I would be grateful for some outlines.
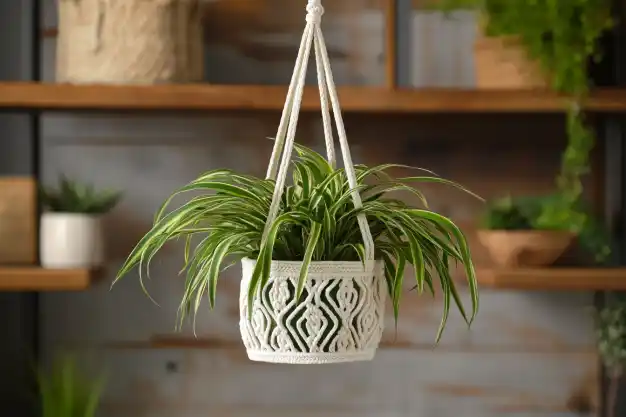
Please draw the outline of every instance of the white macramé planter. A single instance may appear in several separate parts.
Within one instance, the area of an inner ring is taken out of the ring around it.
[[[261,299],[255,298],[251,321],[248,317],[247,297],[249,284],[256,261],[245,258],[242,262],[243,275],[240,297],[240,330],[249,359],[256,361],[297,364],[316,364],[372,360],[383,333],[386,285],[381,262],[377,262],[372,271],[365,271],[362,262],[312,262],[300,302],[296,303],[295,290],[302,263],[295,261],[272,261],[270,279],[263,291]]]
[[[100,217],[87,214],[48,212],[42,215],[40,231],[40,251],[41,263],[44,268],[64,269],[69,268],[93,268],[103,265],[103,237]]]

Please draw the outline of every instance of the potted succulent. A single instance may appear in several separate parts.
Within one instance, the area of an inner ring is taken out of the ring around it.
[[[413,284],[421,293],[425,288],[434,295],[436,280],[440,283],[444,304],[442,321],[437,336],[438,341],[445,326],[451,304],[455,303],[465,320],[471,324],[478,307],[478,294],[474,268],[465,236],[451,220],[426,208],[426,198],[411,184],[420,183],[436,183],[452,185],[469,192],[455,183],[436,176],[426,175],[394,178],[387,171],[398,166],[391,164],[372,167],[358,165],[354,167],[356,186],[350,186],[350,174],[343,168],[336,168],[319,154],[305,147],[296,145],[297,157],[291,163],[293,184],[287,186],[276,205],[272,204],[276,182],[223,169],[207,172],[175,193],[193,192],[195,196],[179,207],[169,210],[170,198],[157,213],[153,227],[137,244],[120,270],[118,279],[138,266],[140,282],[153,258],[166,242],[186,238],[184,270],[187,276],[180,306],[180,320],[197,313],[202,299],[206,296],[211,307],[216,303],[217,283],[222,269],[241,261],[243,266],[240,305],[241,312],[240,329],[249,357],[254,360],[294,363],[324,363],[371,359],[380,339],[383,326],[385,288],[391,299],[397,320],[407,264],[414,267]],[[465,272],[471,296],[471,313],[466,312],[451,272],[451,263],[459,263]],[[407,191],[423,200],[424,208],[415,208],[389,195],[395,191]],[[201,239],[192,251],[191,239],[195,236]],[[356,190],[361,196],[357,204],[353,199]],[[367,254],[372,242],[375,254]]]
[[[45,211],[42,215],[40,231],[40,254],[42,266],[46,268],[92,268],[101,266],[104,260],[104,247],[102,225],[102,215],[108,212],[117,204],[121,197],[121,193],[116,191],[106,191],[98,192],[90,185],[83,185],[69,180],[62,176],[59,181],[59,188],[43,187],[40,194],[42,205]]]
[[[95,417],[104,385],[104,378],[98,378],[93,380],[78,371],[75,359],[69,356],[64,356],[56,359],[48,372],[42,369],[38,370],[38,382],[40,397],[41,417]]]
[[[540,196],[506,197],[497,199],[489,203],[478,232],[479,241],[485,246],[495,264],[504,267],[533,267],[550,265],[566,251],[576,237],[582,248],[595,256],[595,262],[603,262],[610,253],[608,233],[604,229],[580,202],[574,206],[564,200],[560,192],[548,195]]]

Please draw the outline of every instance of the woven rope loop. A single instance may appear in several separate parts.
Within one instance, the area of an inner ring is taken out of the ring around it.
[[[320,24],[322,15],[324,14],[324,9],[322,5],[320,0],[308,0],[306,8],[307,13],[306,18],[307,23]]]

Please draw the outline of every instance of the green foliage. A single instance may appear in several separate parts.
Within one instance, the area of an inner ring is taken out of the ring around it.
[[[573,205],[568,201],[564,201],[561,193],[542,196],[505,197],[489,202],[482,220],[482,227],[486,229],[497,230],[545,230],[568,231],[577,234],[579,243],[583,249],[594,255],[596,262],[602,263],[608,260],[610,253],[610,239],[608,231],[596,218],[588,214],[589,210],[578,199]]]
[[[612,25],[610,0],[538,0],[513,2],[509,0],[434,0],[432,5],[440,10],[469,9],[478,10],[484,17],[484,30],[487,36],[502,37],[514,37],[524,46],[529,58],[539,63],[555,91],[567,94],[571,99],[567,114],[567,126],[568,142],[562,156],[561,168],[556,180],[557,195],[541,203],[541,212],[533,215],[532,228],[541,229],[563,229],[585,234],[589,224],[596,222],[580,206],[583,189],[581,178],[589,172],[589,156],[595,141],[593,130],[586,123],[581,109],[589,89],[587,71],[590,60],[598,60],[601,56],[598,46],[598,39]],[[514,222],[508,227],[517,227],[519,219],[509,213],[509,219]]]
[[[539,230],[557,230],[568,231],[578,234],[585,228],[587,220],[586,210],[578,200],[576,204],[576,210],[572,210],[569,202],[564,202],[562,194],[555,193],[547,195],[537,196],[507,197],[497,199],[489,203],[483,226],[489,229],[514,230],[534,229]],[[549,210],[550,216],[545,215]]]
[[[596,313],[596,334],[598,350],[601,358],[606,368],[614,372],[621,373],[626,363],[626,301],[622,300],[613,301]]]
[[[50,372],[39,371],[38,378],[42,413],[42,417],[94,417],[97,410],[104,385],[104,379],[91,380],[78,371],[75,359],[65,355],[54,362]]]
[[[72,213],[99,214],[105,213],[109,211],[118,203],[122,196],[122,193],[117,191],[108,191],[96,192],[92,185],[84,185],[73,182],[61,175],[58,189],[48,188],[41,188],[40,195],[43,206],[53,212]]]
[[[485,32],[489,37],[513,36],[519,39],[527,51],[530,58],[539,62],[551,82],[554,89],[577,97],[586,94],[588,85],[587,66],[589,59],[599,59],[600,55],[597,46],[597,40],[611,25],[611,0],[537,0],[521,1],[499,0],[434,0],[433,6],[448,11],[456,9],[472,9],[480,11],[485,19]]]
[[[299,260],[306,265],[311,261],[362,261],[364,249],[357,219],[359,212],[366,215],[375,242],[376,258],[384,261],[387,284],[397,320],[406,263],[413,265],[415,270],[415,288],[421,293],[425,286],[435,296],[434,279],[439,278],[444,302],[444,312],[437,340],[445,326],[452,299],[469,325],[478,310],[478,290],[469,248],[464,234],[451,220],[428,209],[424,195],[410,185],[417,183],[435,183],[451,185],[468,192],[457,184],[439,177],[427,175],[394,178],[386,172],[392,168],[411,168],[392,164],[371,167],[356,165],[358,189],[363,199],[363,208],[358,210],[353,207],[350,189],[344,169],[334,169],[319,153],[297,145],[297,158],[292,162],[293,184],[285,188],[276,220],[272,223],[266,238],[262,238],[274,188],[274,181],[238,174],[229,170],[215,170],[206,173],[182,188],[166,201],[156,217],[153,227],[136,246],[118,273],[117,280],[138,265],[143,288],[143,270],[148,271],[151,260],[167,241],[186,238],[185,260],[186,284],[180,307],[180,321],[193,312],[194,318],[205,294],[211,307],[215,305],[217,283],[222,264],[232,265],[245,257],[258,260],[252,276],[248,294],[250,300],[268,283],[271,260]],[[461,264],[468,280],[472,306],[471,316],[466,313],[450,269],[450,261]],[[415,208],[388,195],[396,191],[405,191],[419,199],[425,208]],[[172,198],[178,193],[202,192],[174,210],[167,211]],[[305,266],[300,276],[297,296],[301,293],[308,271]],[[196,234],[202,238],[192,251],[191,239]]]

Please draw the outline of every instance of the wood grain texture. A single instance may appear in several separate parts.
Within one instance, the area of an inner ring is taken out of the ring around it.
[[[479,269],[477,273],[479,284],[484,287],[503,289],[526,290],[580,291],[601,291],[626,290],[626,268],[572,268],[552,267],[554,268],[523,269]]]
[[[83,85],[22,83],[0,83],[0,108],[62,110],[200,110],[225,111],[282,110],[286,94],[286,87],[273,86],[185,85],[131,86]],[[491,112],[496,113],[519,112],[564,112],[567,100],[548,91],[536,90],[498,90],[490,91],[443,89],[397,90],[369,87],[339,87],[338,91],[343,111],[369,113],[402,113]],[[626,110],[626,92],[619,90],[599,90],[591,95],[586,106],[588,110],[607,112],[620,112]],[[310,111],[319,109],[319,93],[317,87],[308,87],[305,91],[301,110]]]
[[[386,0],[385,17],[385,53],[384,51],[385,59],[386,85],[390,89],[395,89],[398,83],[397,76],[397,66],[398,62],[397,53],[397,30],[398,26],[397,17],[397,0]]]
[[[97,274],[93,271],[78,269],[74,270],[54,269],[46,269],[39,267],[0,267],[0,291],[77,291],[87,289],[95,278]]]
[[[117,370],[111,377],[103,399],[106,416],[226,416],[245,417],[268,416],[362,417],[395,416],[401,417],[462,415],[467,417],[514,416],[587,416],[594,409],[596,393],[588,383],[597,373],[595,358],[593,354],[499,354],[459,353],[452,356],[446,353],[424,352],[418,355],[411,351],[380,351],[372,362],[340,365],[341,372],[332,372],[338,367],[316,366],[281,366],[250,362],[242,350],[220,349],[208,352],[167,350],[130,350],[106,350],[97,352],[99,367]],[[586,402],[586,410],[580,405],[581,398]]]
[[[0,264],[35,264],[37,257],[37,235],[36,222],[37,218],[36,183],[34,179],[26,177],[5,177],[0,179]]]

